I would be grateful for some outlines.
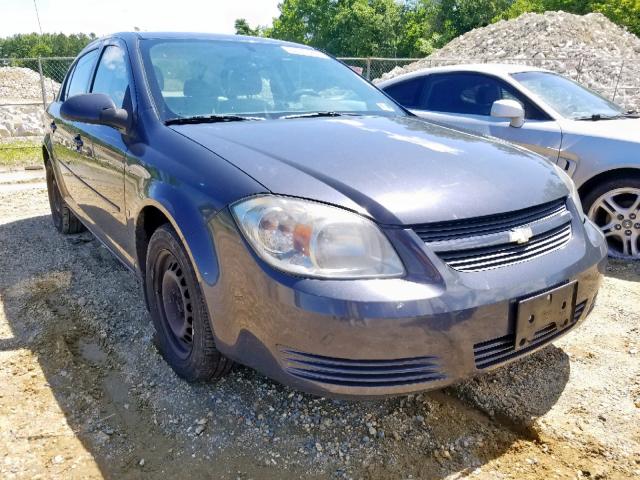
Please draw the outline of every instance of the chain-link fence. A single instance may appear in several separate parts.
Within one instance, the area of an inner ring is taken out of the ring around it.
[[[33,147],[33,141],[37,142],[44,133],[44,109],[55,97],[74,57],[51,57],[47,58],[0,58],[0,149],[11,149]],[[469,63],[505,63],[524,64],[546,68],[569,77],[595,90],[629,109],[640,110],[640,65],[629,60],[612,58],[605,60],[590,57],[558,58],[457,58],[423,59],[420,63],[420,68]],[[342,57],[342,61],[366,78],[375,80],[398,67],[404,67],[421,59],[410,58]]]
[[[397,67],[403,67],[419,60],[416,58],[383,58],[369,57],[365,58],[359,57],[339,57],[338,59],[342,61],[364,77],[370,80],[379,78],[384,74],[392,70]]]

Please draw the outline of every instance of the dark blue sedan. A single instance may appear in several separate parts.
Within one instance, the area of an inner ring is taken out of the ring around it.
[[[307,46],[256,38],[200,34],[122,33],[92,42],[77,57],[48,113],[49,128],[43,150],[54,226],[63,234],[89,229],[124,265],[139,275],[163,356],[180,377],[193,381],[222,377],[236,360],[284,383],[318,394],[371,397],[437,388],[531,353],[579,324],[593,307],[607,250],[602,233],[584,216],[575,187],[565,173],[542,158],[523,149],[435,125],[416,118],[340,62]]]

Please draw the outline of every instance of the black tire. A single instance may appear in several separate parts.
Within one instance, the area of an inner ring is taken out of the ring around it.
[[[49,162],[45,164],[48,195],[53,223],[56,229],[63,234],[74,234],[82,232],[86,229],[84,226],[66,204],[61,194],[52,168]]]
[[[614,197],[617,203],[628,209],[640,191],[640,174],[632,174],[625,176],[613,177],[598,184],[587,192],[583,199],[583,207],[585,212],[593,222],[600,227],[608,224],[615,219],[598,208],[593,206],[604,196],[608,194],[619,195]],[[620,223],[617,227],[623,232],[630,232],[632,238],[639,238],[632,235],[640,230],[640,211],[632,214],[623,211],[620,219],[614,223]],[[608,237],[609,249],[609,255],[614,258],[633,259],[640,260],[640,254],[634,256],[621,250],[621,242],[615,236]],[[640,240],[636,240],[638,246],[640,250]]]
[[[153,234],[147,247],[145,285],[151,315],[156,331],[156,343],[166,361],[179,376],[190,382],[211,380],[221,377],[231,369],[233,362],[222,355],[216,348],[209,317],[193,267],[186,252],[175,231],[169,224],[161,225]]]

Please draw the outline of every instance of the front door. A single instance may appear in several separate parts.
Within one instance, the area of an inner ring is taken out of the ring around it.
[[[553,162],[557,161],[561,144],[561,129],[557,123],[513,87],[499,78],[480,73],[470,72],[448,72],[428,75],[422,78],[422,84],[417,86],[413,106],[408,106],[415,114],[432,122],[482,135],[496,137],[522,146],[544,156]],[[507,119],[492,117],[490,113],[494,102],[503,99],[517,100],[525,109],[525,124],[519,128],[512,127]],[[404,89],[411,94],[413,90]]]
[[[83,157],[78,163],[78,173],[83,182],[89,187],[90,194],[82,208],[95,226],[96,234],[100,235],[105,243],[132,264],[128,242],[124,196],[124,176],[127,154],[127,136],[117,129],[106,125],[85,125],[85,132],[92,145],[93,155]],[[108,95],[114,102],[117,108],[125,108],[132,116],[132,105],[128,59],[123,46],[115,42],[105,46],[100,56],[90,91],[94,93],[102,93]]]

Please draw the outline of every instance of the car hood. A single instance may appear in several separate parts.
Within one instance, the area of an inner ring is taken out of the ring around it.
[[[406,225],[475,217],[525,208],[559,198],[568,194],[567,187],[551,165],[538,156],[502,142],[490,140],[435,125],[413,117],[347,116],[330,118],[310,118],[171,126],[177,131],[226,159],[274,193],[311,199],[344,207],[369,216],[385,225]]]
[[[620,141],[640,143],[640,118],[623,118],[614,120],[585,121],[565,120],[561,121],[560,125],[564,133],[570,133],[578,135],[587,135],[600,138]]]

